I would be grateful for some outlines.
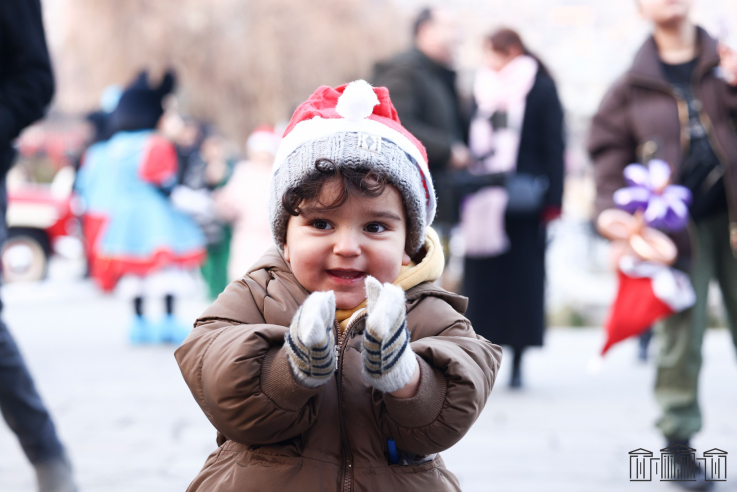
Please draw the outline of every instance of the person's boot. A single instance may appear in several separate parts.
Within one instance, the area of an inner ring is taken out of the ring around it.
[[[77,488],[74,482],[71,463],[64,453],[62,456],[43,462],[34,464],[37,480],[38,492],[77,492]]]
[[[134,300],[134,316],[129,331],[129,340],[131,344],[136,345],[155,343],[159,342],[160,336],[158,332],[158,327],[151,324],[143,315],[143,297],[136,297]]]
[[[136,345],[150,344],[159,342],[160,335],[159,334],[159,327],[152,324],[142,316],[139,315],[135,315],[129,329],[129,339],[131,344]]]
[[[174,314],[174,296],[170,294],[165,297],[165,305],[166,313],[158,325],[158,329],[160,336],[160,341],[164,343],[170,343],[177,346],[181,345],[191,331],[191,327],[177,319]]]
[[[709,491],[713,489],[714,483],[706,480],[706,470],[701,467],[699,462],[692,459],[690,455],[688,457],[688,462],[684,464],[696,470],[696,481],[671,481],[672,484],[684,490],[703,491]],[[690,440],[686,439],[684,440],[668,439],[667,443],[667,447],[679,444],[690,448]]]
[[[170,343],[177,346],[181,345],[191,331],[191,326],[189,326],[179,320],[172,314],[166,314],[159,323],[158,327],[158,331],[160,334],[160,341],[163,343]]]

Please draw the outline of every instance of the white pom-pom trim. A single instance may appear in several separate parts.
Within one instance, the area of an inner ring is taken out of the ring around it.
[[[370,84],[364,80],[358,80],[348,84],[343,93],[339,98],[336,108],[337,113],[344,118],[351,120],[359,120],[364,119],[372,114],[374,106],[379,105],[379,100]]]

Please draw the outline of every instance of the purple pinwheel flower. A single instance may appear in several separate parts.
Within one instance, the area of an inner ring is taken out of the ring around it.
[[[671,174],[671,169],[668,163],[662,160],[653,159],[649,162],[648,167],[638,164],[631,164],[624,169],[624,176],[629,186],[618,190],[614,194],[613,198],[616,205],[629,213],[642,212],[645,223],[651,227],[673,231],[683,229],[686,225],[688,217],[688,206],[691,202],[692,196],[690,190],[682,186],[676,185],[669,185]]]

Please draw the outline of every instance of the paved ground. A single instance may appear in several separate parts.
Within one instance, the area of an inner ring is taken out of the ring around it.
[[[128,306],[119,299],[100,295],[90,284],[61,281],[35,286],[11,286],[5,289],[6,319],[22,347],[77,467],[79,481],[83,491],[183,491],[214,446],[214,432],[189,394],[179,374],[170,347],[133,348],[124,343]],[[449,468],[457,473],[465,491],[518,491],[667,490],[665,483],[633,484],[628,481],[628,451],[641,447],[655,451],[663,444],[651,424],[657,413],[651,394],[653,367],[634,362],[635,346],[628,342],[614,349],[598,375],[587,374],[586,365],[601,341],[597,329],[550,329],[544,349],[531,351],[526,361],[527,389],[511,392],[505,385],[508,375],[505,367],[484,413],[466,437],[444,455]],[[706,338],[702,396],[706,412],[706,427],[694,444],[701,451],[715,447],[737,454],[737,422],[733,421],[737,400],[737,364],[727,331],[711,330]],[[0,423],[0,491],[9,492],[32,491],[32,475],[11,433]],[[191,300],[181,307],[185,316],[192,319],[206,306],[203,301]],[[737,490],[737,479],[722,485],[718,490]]]

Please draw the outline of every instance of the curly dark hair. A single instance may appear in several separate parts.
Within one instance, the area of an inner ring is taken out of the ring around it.
[[[354,168],[346,166],[339,166],[329,159],[321,158],[314,163],[316,172],[312,173],[297,186],[289,189],[282,197],[282,205],[287,212],[293,216],[298,216],[300,212],[300,205],[305,202],[318,201],[318,209],[323,210],[335,210],[344,204],[350,196],[359,196],[378,197],[383,193],[389,181],[386,175],[374,169],[366,168]],[[340,183],[339,194],[329,203],[324,203],[319,201],[322,189],[329,182]]]

